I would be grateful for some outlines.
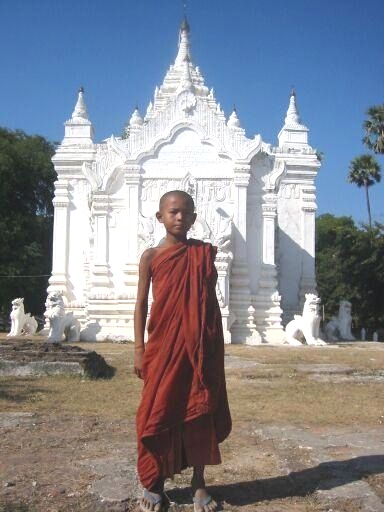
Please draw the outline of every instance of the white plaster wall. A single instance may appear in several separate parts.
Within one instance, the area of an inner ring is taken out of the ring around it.
[[[124,268],[127,261],[129,237],[133,230],[130,225],[130,220],[128,215],[127,192],[123,173],[120,173],[117,177],[110,190],[110,207],[108,219],[109,233],[109,241],[108,262],[110,267],[111,277],[111,282],[113,285],[113,293],[117,295],[125,294],[124,273]]]
[[[125,208],[113,209],[110,216],[109,239],[109,261],[111,276],[111,281],[113,285],[113,291],[115,295],[125,294],[124,273],[124,268],[127,261],[127,251],[129,232],[129,220],[127,217]]]
[[[263,232],[261,206],[261,179],[253,174],[257,172],[257,169],[253,169],[250,181],[248,187],[248,194],[247,198],[248,202],[247,207],[247,247],[248,269],[250,288],[251,295],[256,295],[259,283],[263,249]]]
[[[258,290],[262,263],[263,259],[263,216],[262,218],[263,188],[264,184],[262,178],[272,170],[272,163],[265,154],[257,154],[253,159],[251,163],[251,175],[247,193],[247,248],[248,268],[250,284],[250,291],[252,295],[256,295]]]
[[[280,187],[279,194],[277,212],[278,210],[278,222],[277,241],[278,245],[276,258],[279,271],[278,275],[279,281],[279,291],[282,297],[282,306],[284,313],[283,321],[285,322],[292,318],[293,312],[299,313],[299,294],[300,280],[302,272],[302,258],[303,252],[300,246],[301,234],[301,230],[300,221],[301,217],[300,196],[300,190],[298,184],[288,184],[282,183]]]
[[[206,141],[202,143],[201,136],[191,129],[184,128],[177,132],[172,142],[162,146],[154,157],[150,157],[143,160],[141,164],[144,172],[143,178],[176,177],[182,178],[188,173],[197,178],[202,178],[210,176],[223,177],[232,177],[232,164],[230,159],[218,156],[218,150],[210,143]]]
[[[72,182],[70,187],[71,201],[69,208],[69,235],[68,276],[70,285],[68,300],[71,301],[81,302],[85,301],[84,292],[87,277],[84,266],[86,259],[90,259],[90,238],[91,234],[90,215],[88,201],[88,196],[90,189],[88,182],[84,179]]]

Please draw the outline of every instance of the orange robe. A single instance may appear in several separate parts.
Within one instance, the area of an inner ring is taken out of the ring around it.
[[[231,420],[228,404],[224,371],[224,345],[220,310],[215,293],[217,274],[214,264],[217,249],[210,244],[190,239],[185,243],[178,243],[159,253],[153,260],[151,266],[153,302],[148,327],[148,336],[143,363],[144,384],[141,401],[137,414],[138,458],[138,472],[142,485],[148,489],[152,489],[159,480],[180,472],[184,467],[220,463],[218,444],[230,434]]]

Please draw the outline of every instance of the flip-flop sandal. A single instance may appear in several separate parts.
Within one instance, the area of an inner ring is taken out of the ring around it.
[[[161,511],[166,510],[165,504],[164,503],[163,496],[157,497],[153,496],[147,489],[144,489],[143,494],[143,498],[150,502],[153,507],[154,507],[159,504],[162,504],[160,510]],[[140,510],[143,512],[153,512],[145,506],[140,502],[139,501]]]
[[[199,512],[196,506],[199,506],[200,508],[200,509],[212,502],[213,500],[212,496],[208,495],[204,498],[199,498],[193,497],[194,509],[195,512]]]

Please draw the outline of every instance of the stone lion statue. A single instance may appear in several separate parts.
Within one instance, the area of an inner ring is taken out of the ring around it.
[[[80,323],[74,316],[72,312],[65,312],[65,308],[63,298],[61,292],[55,291],[48,294],[45,304],[46,308],[44,315],[49,321],[50,328],[47,340],[53,343],[59,343],[63,341],[76,342],[80,341]]]
[[[11,323],[11,329],[7,337],[21,336],[22,334],[27,335],[27,334],[31,335],[35,334],[38,326],[36,319],[29,313],[25,313],[24,308],[24,298],[16,298],[11,302],[12,308],[10,315]]]
[[[325,334],[328,341],[349,340],[356,340],[351,331],[352,319],[351,311],[352,305],[349,301],[345,300],[341,300],[339,304],[339,311],[337,316],[333,316],[330,321],[326,324],[325,329]]]
[[[321,299],[316,295],[308,292],[305,296],[305,301],[302,315],[294,315],[294,319],[288,323],[285,329],[286,336],[285,341],[291,345],[302,345],[305,339],[306,345],[327,345],[323,340],[319,338],[320,316],[320,307]]]

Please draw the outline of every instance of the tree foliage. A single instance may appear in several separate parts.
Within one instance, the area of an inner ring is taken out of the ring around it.
[[[32,276],[50,274],[51,265],[53,210],[52,202],[55,174],[51,160],[55,146],[40,136],[29,136],[20,130],[12,131],[0,127],[0,227],[1,232],[0,259],[0,311],[3,316],[9,314],[11,300],[16,297],[25,297],[26,310],[39,315],[43,312],[48,278],[16,277],[24,275]]]
[[[371,229],[372,223],[369,193],[369,187],[381,180],[381,170],[379,165],[374,156],[368,154],[364,154],[352,160],[349,168],[348,181],[355,184],[359,187],[364,187],[365,191],[368,212],[369,226]],[[367,112],[368,118],[364,121],[363,126],[366,135],[363,138],[363,142],[367,148],[378,154],[384,154],[384,104],[375,106],[369,108]]]
[[[363,139],[363,143],[370,149],[379,154],[384,154],[384,104],[380,104],[369,108],[367,112],[368,117],[364,122],[363,126],[365,131],[365,135]]]
[[[354,326],[358,328],[365,327],[371,329],[376,329],[384,325],[384,304],[382,297],[384,286],[384,225],[376,223],[370,230],[365,226],[357,227],[351,217],[336,217],[330,214],[326,214],[317,218],[316,229],[316,273],[319,293],[325,308],[326,315],[328,319],[338,311],[339,301],[343,299],[349,300],[352,304]]]
[[[359,187],[364,187],[366,197],[369,225],[371,229],[372,223],[369,195],[369,187],[381,180],[381,176],[380,167],[373,155],[365,154],[353,159],[349,167],[348,182],[355,184]]]

